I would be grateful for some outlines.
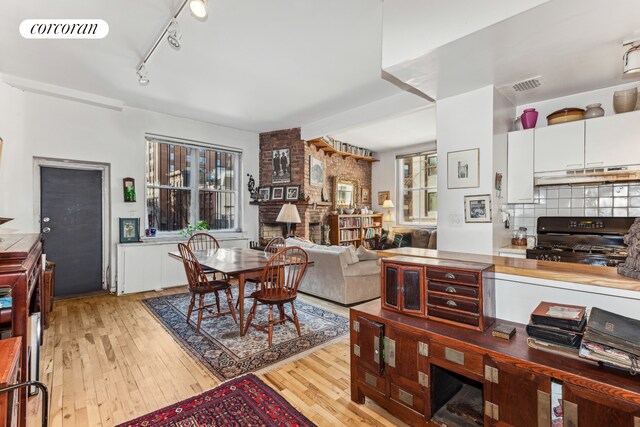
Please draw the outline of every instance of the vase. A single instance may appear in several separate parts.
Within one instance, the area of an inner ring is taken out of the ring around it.
[[[523,129],[527,129],[534,128],[536,124],[538,116],[538,112],[534,108],[530,108],[524,110],[521,116],[521,121]]]
[[[584,119],[589,119],[604,116],[605,112],[600,103],[595,103],[586,106],[586,110],[584,114]]]
[[[614,92],[613,100],[613,104],[614,110],[617,114],[622,113],[629,112],[635,110],[637,102],[638,96],[637,88],[633,88],[626,90],[618,91]]]

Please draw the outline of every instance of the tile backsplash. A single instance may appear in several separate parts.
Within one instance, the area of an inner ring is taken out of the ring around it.
[[[561,216],[640,217],[640,182],[623,183],[600,185],[585,185],[536,187],[534,193],[534,204],[508,204],[508,211],[511,215],[511,228],[516,229],[522,226],[527,227],[528,234],[537,234],[536,226],[538,217],[545,216]]]

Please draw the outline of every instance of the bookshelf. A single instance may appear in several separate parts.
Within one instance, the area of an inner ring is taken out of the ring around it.
[[[365,149],[337,141],[333,141],[323,138],[319,138],[311,140],[307,141],[308,146],[314,146],[329,155],[335,154],[343,157],[344,158],[353,158],[356,160],[360,160],[368,162],[378,162],[379,160],[372,157],[370,151]]]
[[[344,215],[334,214],[330,216],[330,241],[332,245],[348,246],[352,244],[356,247],[363,245],[369,249],[371,248],[376,234],[380,234],[382,229],[382,220],[383,214],[362,214]]]

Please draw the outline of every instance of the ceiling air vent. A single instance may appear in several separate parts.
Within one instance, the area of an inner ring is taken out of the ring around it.
[[[538,76],[529,79],[512,84],[512,87],[515,92],[521,92],[531,90],[536,88],[542,85],[542,76]]]

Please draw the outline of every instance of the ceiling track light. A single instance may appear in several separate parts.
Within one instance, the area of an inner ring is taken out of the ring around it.
[[[623,46],[630,46],[628,50],[624,53],[623,58],[623,73],[625,74],[640,73],[640,39],[635,40],[623,43]]]
[[[166,35],[168,42],[173,49],[179,50],[181,46],[181,34],[177,20],[178,17],[185,7],[188,2],[190,2],[190,8],[193,15],[199,20],[204,20],[207,16],[207,0],[183,0],[180,6],[166,25],[136,69],[139,84],[145,86],[149,84],[149,80],[147,76],[146,65],[150,58]]]

